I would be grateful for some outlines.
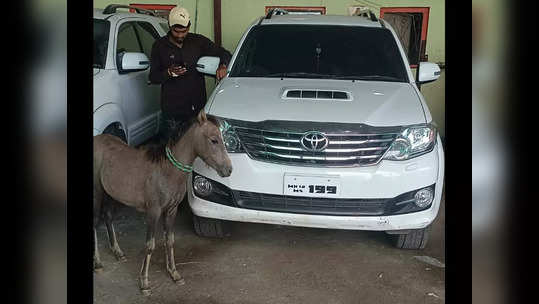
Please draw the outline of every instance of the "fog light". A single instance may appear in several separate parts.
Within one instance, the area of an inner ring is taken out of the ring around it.
[[[205,197],[206,196],[210,195],[212,191],[212,185],[210,181],[205,178],[201,176],[196,176],[193,183],[193,187],[197,195]]]
[[[419,207],[422,208],[426,207],[432,203],[433,197],[433,193],[432,188],[425,188],[416,192],[415,197],[414,195],[415,200],[415,204]]]

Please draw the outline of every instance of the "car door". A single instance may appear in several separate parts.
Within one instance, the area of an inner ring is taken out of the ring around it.
[[[126,119],[128,143],[134,146],[142,143],[156,134],[158,130],[158,122],[160,110],[160,86],[149,85],[148,80],[149,69],[142,71],[137,71],[119,75],[119,87],[121,95],[122,103],[121,107]],[[138,19],[130,19],[119,23],[118,27],[115,59],[117,65],[119,62],[119,58],[123,52],[133,52],[144,53],[149,59],[151,54],[151,49],[154,41],[160,37],[153,25],[146,21]]]

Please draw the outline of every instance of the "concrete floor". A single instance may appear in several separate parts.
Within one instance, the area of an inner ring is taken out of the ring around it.
[[[384,232],[369,232],[319,229],[244,223],[231,223],[232,235],[225,239],[210,239],[198,237],[193,230],[190,210],[186,200],[182,204],[176,223],[175,256],[178,270],[185,279],[186,284],[182,286],[175,285],[167,274],[165,267],[164,248],[161,231],[152,257],[149,275],[152,294],[146,297],[140,294],[137,278],[144,257],[145,227],[143,214],[126,207],[120,208],[115,223],[120,245],[128,260],[124,262],[117,262],[109,248],[104,224],[98,231],[99,246],[104,269],[99,273],[94,273],[94,303],[307,303],[445,303],[445,268],[437,267],[418,260],[413,256],[429,256],[445,264],[445,203],[443,198],[438,217],[433,224],[429,242],[423,251],[393,249]]]

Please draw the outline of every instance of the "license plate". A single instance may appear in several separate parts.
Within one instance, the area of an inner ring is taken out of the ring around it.
[[[284,179],[284,195],[293,196],[322,197],[330,198],[333,197],[339,197],[340,193],[340,178],[336,176],[314,176],[292,175],[285,174]]]

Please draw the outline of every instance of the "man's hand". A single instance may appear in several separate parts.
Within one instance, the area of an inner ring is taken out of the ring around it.
[[[227,72],[227,66],[223,64],[222,63],[216,71],[216,75],[217,81],[219,81],[226,76]]]
[[[180,76],[186,73],[187,71],[186,67],[175,65],[168,67],[168,72],[169,76],[176,77]]]

